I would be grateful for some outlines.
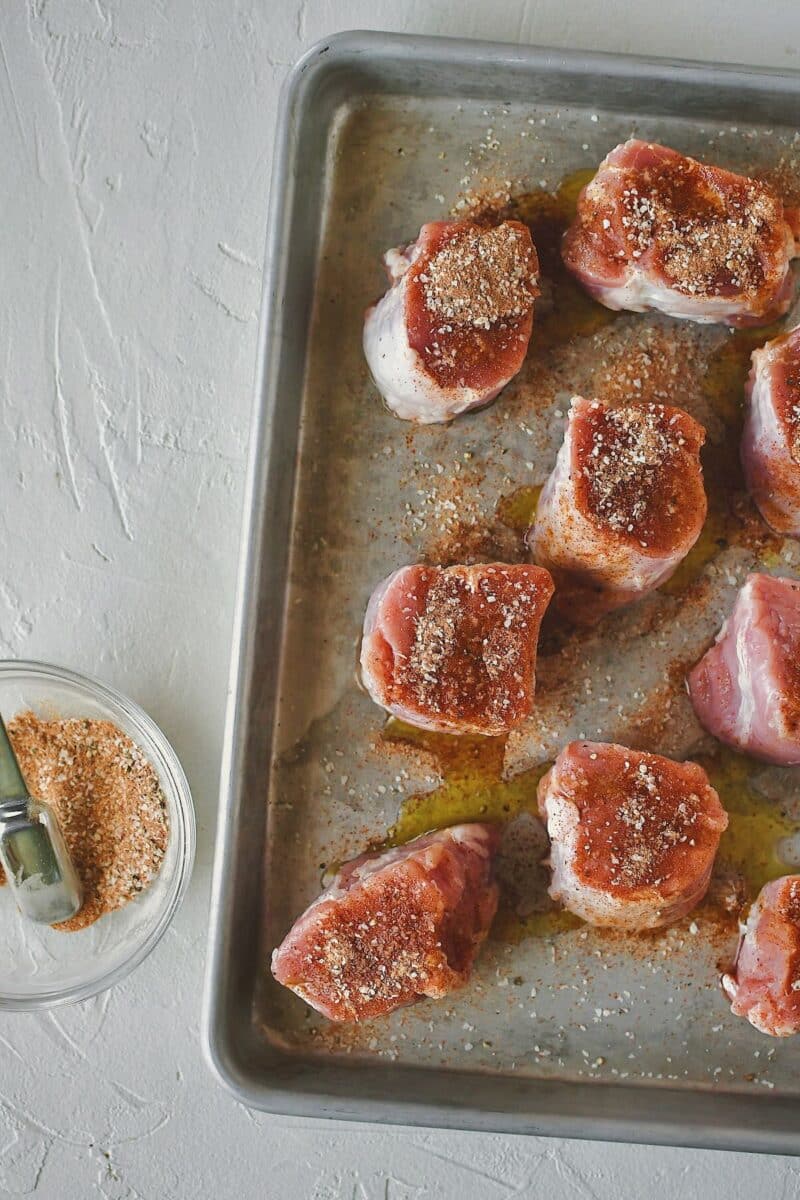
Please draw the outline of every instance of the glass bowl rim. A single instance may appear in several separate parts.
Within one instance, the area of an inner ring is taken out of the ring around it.
[[[170,837],[176,837],[177,862],[174,877],[170,884],[157,920],[147,937],[118,965],[84,983],[47,989],[35,995],[0,992],[0,1011],[32,1011],[74,1003],[91,998],[121,981],[149,955],[162,938],[182,903],[190,881],[196,852],[196,819],[190,787],[179,758],[166,736],[149,715],[134,701],[113,687],[92,676],[38,660],[0,659],[0,679],[15,675],[69,685],[110,709],[121,712],[143,736],[145,753],[154,758],[164,785],[171,791],[176,812],[171,814]]]

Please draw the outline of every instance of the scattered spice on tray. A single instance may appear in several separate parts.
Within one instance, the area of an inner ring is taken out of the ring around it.
[[[15,716],[7,729],[24,776],[33,795],[49,803],[56,812],[84,890],[84,904],[76,915],[54,928],[69,931],[82,929],[136,897],[150,884],[159,871],[167,846],[169,829],[166,802],[157,773],[140,748],[111,721],[86,719],[43,720],[30,711]],[[0,882],[6,882],[0,868]]]
[[[494,225],[500,220],[506,219],[512,214],[512,181],[485,175],[471,181],[469,175],[461,181],[466,190],[462,192],[453,206],[450,214],[453,218]]]
[[[796,154],[782,155],[772,166],[756,168],[749,172],[752,177],[759,180],[780,196],[785,207],[790,207],[794,208],[800,206],[800,159]],[[795,138],[795,146],[799,142]]]

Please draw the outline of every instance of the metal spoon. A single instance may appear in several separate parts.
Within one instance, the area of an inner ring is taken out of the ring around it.
[[[82,903],[82,887],[68,850],[54,810],[44,802],[31,797],[10,742],[2,716],[0,716],[0,860],[19,909],[25,917],[37,923],[52,924],[67,920],[78,912]]]

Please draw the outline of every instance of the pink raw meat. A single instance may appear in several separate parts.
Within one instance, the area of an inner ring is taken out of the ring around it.
[[[740,944],[736,962],[730,973],[723,976],[723,987],[730,1000],[733,1014],[747,1018],[756,1029],[771,1036],[784,1037],[800,1032],[800,875],[791,875],[772,881],[764,886],[749,913]]]
[[[720,630],[716,642],[689,674],[688,683],[691,700],[698,719],[716,738],[754,756],[780,765],[800,764],[800,582],[761,574],[751,574],[739,593],[731,615]]]
[[[276,979],[332,1021],[357,1021],[380,1016],[424,997],[439,998],[467,983],[478,949],[486,937],[497,907],[498,891],[491,868],[500,837],[498,826],[466,824],[435,832],[390,851],[365,854],[343,866],[329,888],[304,912],[272,956],[272,971]]]
[[[667,579],[694,544],[702,529],[707,509],[699,454],[706,432],[684,410],[650,403],[612,408],[596,400],[573,397],[565,437],[554,468],[540,495],[534,525],[526,537],[535,561],[552,572],[556,585],[555,605],[578,623],[591,623],[606,612],[641,597]]]
[[[741,446],[742,460],[748,488],[765,521],[777,532],[800,538],[800,325],[790,332],[767,343],[764,347],[753,352],[751,372],[746,387],[747,410]]]
[[[794,291],[790,262],[798,253],[799,220],[797,210],[785,209],[781,200],[766,184],[697,161],[664,146],[635,139],[614,148],[579,196],[577,217],[564,236],[562,252],[566,265],[594,297],[611,309],[642,312],[651,309],[698,322],[735,325],[766,324],[789,309]]]
[[[374,701],[402,720],[424,728],[453,733],[502,734],[520,723],[530,713],[533,702],[539,627],[554,588],[549,573],[536,566],[495,564],[443,567],[409,566],[396,571],[375,588],[366,611],[361,652],[361,674],[364,685]]]
[[[386,294],[366,312],[363,342],[365,355],[376,384],[390,409],[401,418],[421,423],[447,422],[458,414],[490,403],[518,372],[524,360],[532,330],[534,299],[537,293],[538,260],[526,225],[510,220],[492,228],[468,222],[440,221],[423,225],[417,241],[404,248],[387,251],[385,259],[391,285]]]
[[[551,897],[591,924],[635,931],[665,926],[686,914],[705,896],[721,834],[729,824],[726,814],[703,769],[691,762],[679,762],[612,744],[573,741],[565,747],[539,785],[539,807],[550,835]]]

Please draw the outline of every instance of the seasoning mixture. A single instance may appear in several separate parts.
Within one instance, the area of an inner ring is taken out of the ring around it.
[[[485,230],[468,226],[460,234],[449,239],[430,260],[420,280],[425,286],[425,299],[430,311],[456,324],[467,324],[488,329],[496,322],[525,314],[531,309],[536,293],[536,263],[529,239],[523,230],[507,222],[495,228]]]
[[[607,419],[617,436],[616,444],[607,444],[602,426],[594,431],[590,465],[584,468],[598,513],[614,528],[632,531],[645,514],[647,505],[642,481],[659,468],[674,451],[674,443],[670,441],[658,412],[651,406],[647,408],[626,408],[610,412]]]
[[[468,589],[457,575],[440,574],[428,594],[426,607],[416,620],[416,633],[413,648],[403,672],[416,686],[422,702],[435,705],[449,685],[458,690],[453,699],[461,708],[475,702],[476,689],[487,688],[487,706],[494,716],[502,716],[513,703],[530,668],[530,615],[538,616],[535,585],[509,578],[507,573],[495,572],[496,580],[487,572],[488,579],[480,579],[474,593],[473,612],[469,611]],[[463,673],[460,678],[452,669],[458,662]]]
[[[686,413],[660,405],[651,404],[607,409],[595,401],[590,408],[583,440],[591,443],[584,446],[585,462],[583,473],[591,509],[602,522],[617,533],[633,534],[644,545],[670,545],[686,522],[689,473],[703,439],[703,430]]]
[[[658,780],[649,766],[642,761],[632,781],[631,791],[622,799],[617,812],[619,820],[611,861],[615,870],[611,881],[634,887],[645,885],[654,878],[659,883],[658,874],[663,868],[663,860],[679,845],[688,843],[693,846],[698,814],[691,802],[699,802],[695,795],[689,795],[689,802],[680,799],[674,806],[663,801]]]
[[[7,728],[21,770],[34,796],[48,802],[56,812],[84,890],[84,903],[76,916],[54,927],[68,932],[82,929],[136,897],[157,875],[165,854],[169,833],[166,802],[156,771],[136,744],[110,721],[85,719],[43,720],[30,711],[15,716]],[[0,868],[0,883],[6,880]]]
[[[487,565],[473,568],[455,567],[436,572],[424,569],[433,576],[424,598],[424,606],[414,618],[413,640],[408,655],[396,669],[394,684],[399,698],[406,696],[410,706],[425,713],[427,721],[445,717],[451,728],[459,728],[462,722],[477,725],[481,732],[500,733],[518,721],[529,712],[533,690],[538,626],[553,589],[548,576],[534,567]]]
[[[781,226],[782,202],[763,184],[746,178],[712,172],[690,159],[671,160],[646,173],[639,185],[632,180],[622,194],[623,224],[628,242],[633,244],[632,256],[637,259],[655,244],[674,287],[693,295],[725,295],[725,288],[758,289],[764,283],[763,249],[770,230]]]

